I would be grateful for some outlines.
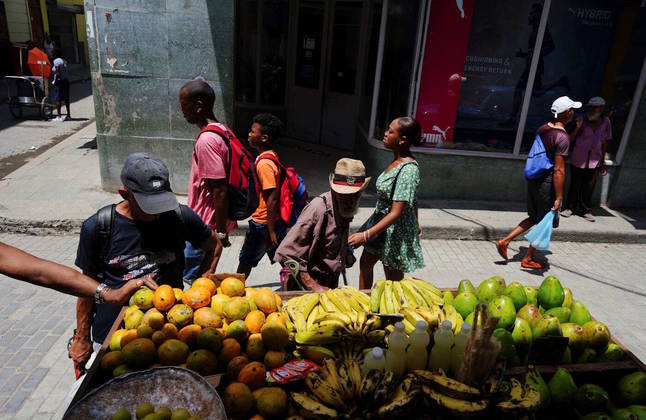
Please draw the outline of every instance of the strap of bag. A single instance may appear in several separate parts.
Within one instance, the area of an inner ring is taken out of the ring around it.
[[[407,162],[402,164],[393,182],[389,199],[392,205],[395,190],[398,178],[404,167],[410,164],[412,164],[416,162],[414,161],[410,161],[412,162]]]
[[[227,146],[228,150],[228,157],[227,164],[225,169],[226,175],[226,180],[228,184],[231,165],[232,152],[230,143],[231,135],[227,127],[223,129],[213,124],[209,124],[204,128],[200,131],[197,137],[198,139],[203,133],[207,132],[211,132],[216,134],[222,138]],[[195,163],[198,164],[198,160],[195,145],[194,147],[194,155]],[[214,126],[218,128],[209,128],[209,126]],[[220,132],[224,130],[224,134]]]
[[[346,272],[346,268],[345,266],[347,254],[342,257],[342,262],[343,266],[342,275],[344,283],[344,285],[348,285],[347,281]],[[324,195],[319,196],[323,199],[325,205],[326,211],[327,213],[328,205],[327,200]],[[323,230],[324,232],[327,227],[327,217],[324,218],[323,226]],[[346,254],[347,252],[347,247],[346,249]]]
[[[116,205],[112,204],[104,207],[98,210],[94,235],[94,240],[95,248],[97,251],[97,258],[99,263],[97,267],[98,271],[97,275],[101,280],[104,276],[105,266],[106,265],[105,261],[111,242],[112,233],[114,222]]]

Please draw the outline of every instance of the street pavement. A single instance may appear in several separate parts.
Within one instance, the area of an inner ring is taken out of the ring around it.
[[[574,298],[583,301],[595,317],[606,323],[614,337],[618,338],[642,360],[646,360],[646,345],[641,316],[646,295],[646,282],[643,275],[643,268],[646,264],[646,245],[593,243],[552,242],[552,255],[548,255],[549,269],[543,273],[522,271],[517,257],[506,265],[502,263],[492,243],[486,241],[426,240],[422,241],[426,267],[412,274],[429,281],[440,287],[456,287],[460,279],[469,278],[477,286],[480,281],[496,274],[503,276],[508,282],[518,280],[525,284],[539,285],[543,277],[549,274],[557,276],[564,285],[572,289]],[[37,419],[61,418],[65,408],[62,403],[74,380],[72,362],[67,358],[66,345],[74,327],[75,299],[57,292],[37,287],[0,276],[0,316],[4,321],[0,326],[0,418]],[[78,241],[77,235],[61,235],[39,236],[0,233],[0,241],[19,247],[36,255],[69,265],[73,265]],[[248,279],[248,285],[277,288],[279,284],[279,268],[264,258]],[[235,271],[243,237],[233,237],[231,248],[225,249],[218,271],[228,272]],[[347,274],[351,286],[358,287],[358,268],[356,264]],[[510,248],[510,257],[523,252],[520,242],[514,242]],[[376,279],[384,276],[379,265],[375,272]]]

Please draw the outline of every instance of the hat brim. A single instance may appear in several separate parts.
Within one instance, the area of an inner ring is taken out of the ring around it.
[[[370,182],[371,178],[369,177],[366,178],[361,186],[352,186],[333,184],[333,174],[330,174],[329,179],[330,188],[335,192],[341,194],[353,194],[362,191],[367,187]]]
[[[155,194],[144,194],[132,191],[137,203],[143,212],[147,214],[159,214],[174,210],[179,206],[176,196],[171,191],[165,191]]]
[[[576,101],[575,103],[574,101],[571,107],[572,108],[577,109],[582,107],[582,102]]]

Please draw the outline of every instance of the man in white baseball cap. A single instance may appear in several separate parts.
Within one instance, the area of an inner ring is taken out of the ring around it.
[[[611,123],[608,117],[602,114],[606,103],[602,97],[597,96],[591,98],[586,105],[586,117],[578,117],[576,127],[570,136],[573,146],[570,157],[570,168],[571,178],[570,185],[563,211],[560,213],[564,217],[568,217],[573,214],[578,215],[591,222],[596,221],[591,212],[592,199],[599,171],[603,177],[607,174],[605,163],[605,156],[607,149],[607,143],[612,137],[612,130]]]
[[[574,101],[565,95],[554,100],[550,110],[553,116],[551,121],[538,128],[536,141],[542,141],[546,155],[553,164],[553,168],[538,178],[527,179],[527,207],[528,217],[522,221],[504,238],[496,241],[496,245],[498,252],[504,259],[508,261],[507,248],[509,243],[517,236],[523,233],[541,221],[549,211],[555,212],[553,227],[558,227],[559,221],[558,215],[561,207],[565,174],[565,159],[568,155],[569,143],[569,136],[564,127],[573,119],[574,110],[582,106],[581,102]],[[521,268],[539,270],[544,268],[544,264],[534,259],[535,248],[531,244],[521,262]]]

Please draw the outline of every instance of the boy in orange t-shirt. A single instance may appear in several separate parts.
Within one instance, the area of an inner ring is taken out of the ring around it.
[[[271,157],[278,161],[278,156],[273,149],[273,144],[281,132],[283,124],[277,117],[267,113],[255,115],[248,137],[251,146],[260,152],[256,160],[256,169],[261,189],[258,207],[251,217],[243,246],[240,253],[237,273],[244,273],[246,278],[266,253],[273,264],[275,250],[286,234],[286,227],[280,216],[280,198],[281,170]]]

